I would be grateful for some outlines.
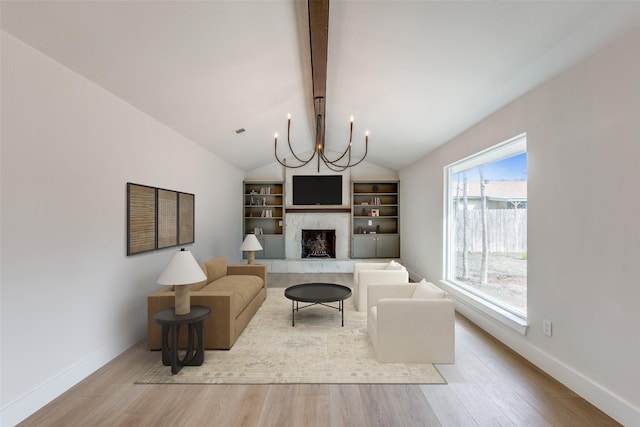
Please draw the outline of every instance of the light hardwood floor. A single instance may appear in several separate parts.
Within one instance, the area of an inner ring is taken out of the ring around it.
[[[132,382],[160,358],[160,353],[147,351],[142,341],[24,421],[20,426],[246,426],[557,426],[614,426],[618,423],[497,341],[462,316],[456,315],[456,364],[436,365],[449,384],[442,385],[137,385]],[[350,285],[350,274],[269,274],[269,287],[285,287],[296,283],[325,281]]]

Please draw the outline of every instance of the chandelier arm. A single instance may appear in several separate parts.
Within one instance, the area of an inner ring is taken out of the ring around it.
[[[278,163],[287,168],[293,168],[293,169],[302,167],[309,163],[309,162],[311,159],[305,163],[303,163],[299,165],[289,165],[282,161],[276,156],[276,161],[277,159]]]
[[[346,154],[349,153],[349,159],[350,157],[352,144],[353,134],[353,117],[352,115],[350,122],[349,140],[347,146],[345,150],[338,158],[331,161],[327,158],[325,157],[326,161],[328,161],[333,164],[336,165],[336,163],[343,159]],[[350,163],[350,160],[347,162]]]
[[[292,147],[291,143],[289,139],[289,134],[288,137],[287,137],[289,149],[293,157],[300,162],[304,163],[305,164],[309,163],[313,158],[315,155],[315,150],[312,154],[307,160],[304,160],[298,157],[293,150]]]
[[[349,152],[350,154],[350,151],[351,145],[349,144],[343,153],[337,158],[332,161],[327,158],[327,157],[323,155],[323,157],[325,160],[325,161],[333,164],[340,161],[340,160],[344,158],[344,156]]]
[[[324,162],[325,166],[330,170],[336,172],[342,172],[346,170],[349,166],[335,165],[333,165],[329,162]]]
[[[293,152],[290,147],[290,150],[296,159],[297,160],[302,164],[298,165],[287,165],[285,159],[285,162],[279,159],[278,155],[277,154],[277,138],[275,139],[274,148],[274,154],[277,161],[283,166],[289,168],[299,168],[304,166],[308,164],[313,158],[313,156],[312,156],[307,160],[305,161],[298,158]],[[315,156],[315,151],[314,154]]]
[[[334,161],[330,161],[323,153],[322,155],[322,159],[325,164],[326,167],[331,170],[335,172],[342,172],[344,171],[351,166],[350,164],[344,165],[338,164]]]
[[[347,164],[346,165],[342,165],[335,163],[338,161],[330,161],[324,156],[323,155],[323,160],[329,169],[336,171],[338,171],[329,167],[329,164],[333,166],[339,168],[343,168],[339,171],[343,171],[350,167],[353,167],[359,164],[366,158],[368,151],[368,142],[365,146],[365,152],[362,158],[356,162],[355,163],[351,163],[351,159],[350,157],[351,153],[349,153],[349,160]]]
[[[331,160],[323,154],[323,161],[326,163],[336,166],[343,167],[343,165],[338,164],[339,161],[344,158],[344,157],[348,152],[349,154],[347,164],[349,164],[351,155],[350,148],[347,148],[343,154],[339,157],[337,159]]]

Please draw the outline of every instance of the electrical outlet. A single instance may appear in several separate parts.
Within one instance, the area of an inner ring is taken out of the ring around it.
[[[544,319],[543,320],[543,331],[544,335],[551,337],[552,335],[552,323],[550,320]]]

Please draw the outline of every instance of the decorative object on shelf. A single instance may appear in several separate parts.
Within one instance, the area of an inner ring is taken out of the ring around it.
[[[174,254],[169,263],[158,279],[157,283],[163,285],[174,285],[175,291],[175,315],[184,315],[190,313],[190,304],[189,287],[188,285],[206,280],[207,278],[190,251],[187,251],[183,248]]]
[[[258,240],[255,234],[247,234],[240,248],[243,251],[248,251],[248,264],[255,264],[255,251],[262,250],[263,249]]]
[[[378,209],[372,209],[371,212],[371,216],[376,217],[380,216],[380,210]]]

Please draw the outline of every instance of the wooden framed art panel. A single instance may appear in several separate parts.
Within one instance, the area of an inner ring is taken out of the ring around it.
[[[178,244],[185,244],[194,243],[195,238],[194,227],[194,216],[195,212],[194,205],[194,195],[189,193],[178,193],[178,209],[179,213],[178,220]]]
[[[127,255],[131,255],[179,245],[194,243],[195,239],[194,221],[195,215],[195,194],[181,192],[132,183],[127,183]]]
[[[178,193],[175,191],[161,189],[157,189],[157,213],[158,217],[157,240],[157,248],[159,249],[178,245]]]
[[[156,250],[156,188],[137,184],[127,183],[127,255]]]

